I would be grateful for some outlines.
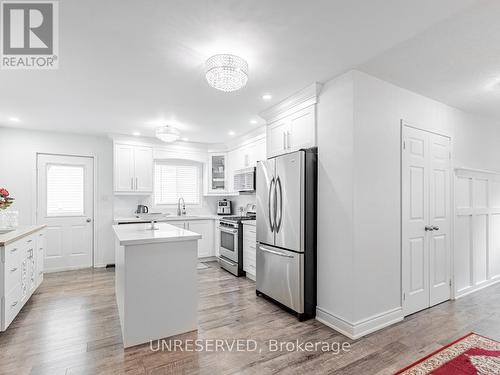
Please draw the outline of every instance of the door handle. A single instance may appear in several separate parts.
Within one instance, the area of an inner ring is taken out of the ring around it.
[[[271,204],[272,198],[273,186],[275,183],[275,181],[274,176],[271,180],[271,181],[268,194],[268,209],[269,223],[271,231],[274,232],[275,227],[274,226],[273,217],[271,214]]]
[[[287,146],[286,148],[286,134],[287,133],[283,132],[283,150],[286,150]]]
[[[290,258],[294,258],[294,256],[290,255],[277,251],[266,248],[262,246],[259,246],[259,249],[262,251],[276,255],[283,257]]]
[[[437,231],[441,230],[440,229],[439,226],[432,226],[432,230]]]
[[[277,224],[276,225],[276,232],[277,234],[280,230],[282,222],[282,189],[280,177],[278,175],[276,182],[276,187],[275,185],[276,192],[275,194],[277,198],[277,193],[279,190],[279,219]],[[276,188],[277,186],[279,189],[278,191]]]
[[[425,231],[432,231],[434,230],[433,226],[426,225],[425,227]]]
[[[91,218],[87,218],[86,221],[88,223],[89,223],[93,220]]]

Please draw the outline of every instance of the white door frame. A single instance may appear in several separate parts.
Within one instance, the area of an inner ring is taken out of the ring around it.
[[[96,164],[97,157],[93,155],[70,154],[62,153],[36,152],[34,155],[35,164],[34,173],[34,181],[35,181],[32,193],[34,198],[33,200],[35,207],[33,211],[33,222],[36,223],[38,216],[38,207],[39,203],[38,190],[38,159],[39,155],[58,156],[76,157],[80,157],[91,158],[93,167],[92,206],[93,206],[92,219],[92,268],[95,268],[97,263],[96,260],[96,253],[97,243],[96,226],[97,198],[97,171]]]
[[[450,138],[450,150],[451,154],[450,165],[450,187],[449,185],[450,213],[451,217],[450,222],[450,262],[449,267],[451,283],[450,290],[450,300],[455,300],[455,280],[454,257],[454,238],[455,220],[454,189],[455,178],[454,177],[454,160],[453,137],[448,134],[438,132],[421,127],[404,119],[401,119],[400,124],[400,284],[401,282],[400,298],[403,315],[406,316],[405,309],[405,302],[403,297],[404,289],[404,279],[403,274],[404,270],[403,263],[403,227],[404,223],[403,216],[403,140],[404,127],[408,127],[445,137]]]

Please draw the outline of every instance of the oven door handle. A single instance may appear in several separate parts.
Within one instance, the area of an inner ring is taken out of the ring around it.
[[[238,229],[228,229],[221,227],[219,227],[220,231],[232,234],[236,234],[238,233]]]

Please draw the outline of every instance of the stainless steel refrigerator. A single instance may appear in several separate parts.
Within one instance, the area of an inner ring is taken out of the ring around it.
[[[257,219],[256,287],[257,295],[263,295],[296,314],[300,320],[314,317],[316,308],[316,232],[317,180],[317,148],[311,148],[272,158],[258,163],[256,173]]]

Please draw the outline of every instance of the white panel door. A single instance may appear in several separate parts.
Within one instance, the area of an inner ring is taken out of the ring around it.
[[[425,228],[429,220],[429,201],[428,144],[428,134],[412,128],[404,127],[404,146],[402,158],[402,218],[403,222],[402,229],[402,250],[404,306],[406,315],[425,308],[429,306],[429,256],[427,235]]]
[[[148,147],[134,147],[134,163],[135,185],[135,191],[140,192],[151,192],[153,189],[152,183],[153,179],[153,153],[152,148]]]
[[[450,209],[450,142],[449,138],[410,127],[404,125],[403,130],[402,172],[402,269],[403,291],[403,307],[405,316],[421,310],[450,298],[450,224],[451,220]]]
[[[39,154],[37,160],[37,223],[47,225],[46,232],[44,268],[45,272],[58,271],[89,267],[93,265],[93,158],[55,155]]]
[[[450,247],[451,239],[451,180],[450,139],[440,135],[429,133],[429,147],[430,167],[429,171],[430,175],[429,181],[430,189],[429,195],[430,201],[430,224],[434,230],[428,232],[430,242],[429,247],[430,254],[429,259],[430,291],[430,307],[447,300],[451,297],[450,273],[451,263],[451,252]]]

